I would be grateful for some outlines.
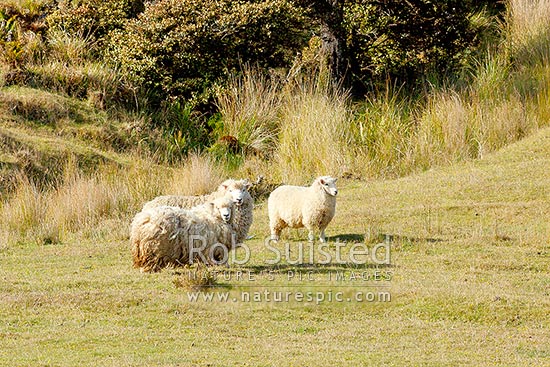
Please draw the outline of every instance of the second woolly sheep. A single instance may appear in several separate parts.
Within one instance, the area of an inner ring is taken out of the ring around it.
[[[235,204],[233,215],[233,222],[236,232],[236,243],[240,244],[247,238],[250,227],[253,221],[253,215],[254,201],[248,190],[251,184],[248,180],[241,180],[227,179],[219,185],[217,190],[210,194],[197,196],[182,196],[174,195],[160,196],[144,204],[142,211],[160,206],[173,206],[183,208],[191,208],[217,198],[228,195],[232,199]]]
[[[145,272],[157,271],[168,266],[179,266],[198,261],[214,264],[226,263],[228,251],[234,246],[235,231],[231,221],[233,204],[230,198],[222,197],[189,210],[168,206],[160,206],[144,210],[136,215],[132,223],[130,237],[134,266]],[[201,241],[201,247],[196,250],[195,241]]]

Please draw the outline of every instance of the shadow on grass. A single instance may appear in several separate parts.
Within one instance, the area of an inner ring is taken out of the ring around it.
[[[405,236],[393,234],[385,233],[381,233],[377,235],[370,238],[366,241],[366,236],[361,234],[352,234],[341,234],[329,237],[326,238],[330,242],[341,242],[348,243],[346,242],[359,243],[423,243],[421,242],[431,243],[444,242],[445,240],[437,238],[425,237],[419,237]]]
[[[273,264],[247,265],[237,268],[227,268],[231,271],[248,271],[256,273],[266,272],[279,273],[288,273],[289,271],[304,272],[310,271],[323,274],[324,273],[343,271],[363,270],[372,269],[376,270],[387,269],[392,269],[396,266],[392,264],[377,264],[373,263],[357,264],[350,262],[344,263],[314,264],[305,263],[301,264]]]
[[[361,243],[365,241],[365,235],[359,234],[342,234],[334,236],[328,237],[326,238],[330,242],[357,242]]]

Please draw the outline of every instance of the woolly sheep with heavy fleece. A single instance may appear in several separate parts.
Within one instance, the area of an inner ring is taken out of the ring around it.
[[[143,210],[165,205],[183,208],[190,208],[226,195],[229,195],[235,203],[235,207],[233,213],[233,221],[236,231],[236,244],[242,243],[247,238],[249,230],[253,220],[253,216],[254,200],[247,190],[252,184],[247,180],[240,180],[228,179],[220,184],[215,192],[207,195],[195,196],[180,196],[174,195],[160,196],[144,204]]]
[[[213,264],[218,263],[220,259],[227,260],[226,254],[233,247],[235,235],[234,227],[231,222],[233,203],[229,197],[222,197],[189,210],[168,206],[160,206],[144,210],[136,215],[131,225],[131,232],[130,237],[134,266],[145,272],[154,272],[168,266],[178,266],[188,264],[194,261],[201,261]]]
[[[268,199],[268,207],[271,235],[271,239],[275,240],[279,240],[280,234],[285,227],[296,228],[306,227],[309,231],[308,237],[311,242],[315,239],[314,232],[319,229],[319,237],[321,242],[326,242],[325,230],[335,214],[337,189],[335,184],[338,179],[328,176],[322,176],[315,179],[311,186],[307,187],[286,185],[280,186],[271,193]]]
[[[142,210],[144,210],[160,206],[173,206],[183,208],[192,208],[228,194],[229,194],[234,201],[236,203],[242,200],[242,186],[245,182],[244,180],[238,181],[232,179],[228,179],[220,184],[215,192],[205,195],[192,196],[168,195],[159,196],[144,204]]]

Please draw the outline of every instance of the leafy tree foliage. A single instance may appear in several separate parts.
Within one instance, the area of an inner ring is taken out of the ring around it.
[[[27,22],[22,14],[12,15],[13,9],[4,13],[0,31],[3,52],[15,66],[21,57],[24,44],[12,36],[20,21],[28,25],[22,28],[41,33],[47,43],[48,34],[43,27],[43,23],[82,36],[90,36],[94,50],[90,55],[116,65],[124,77],[123,83],[129,82],[134,90],[146,91],[150,107],[163,116],[170,116],[179,111],[197,110],[197,106],[208,106],[217,83],[223,83],[229,73],[240,70],[242,64],[247,63],[266,69],[289,68],[312,39],[322,40],[320,49],[336,81],[347,80],[361,96],[363,91],[357,87],[384,82],[389,78],[411,84],[432,70],[438,73],[453,70],[461,65],[476,45],[476,31],[470,21],[470,14],[482,5],[497,13],[502,10],[501,2],[488,0],[395,0],[110,0],[50,0]],[[185,137],[187,146],[194,137]],[[157,119],[162,126],[167,121]],[[184,105],[173,105],[177,100]],[[208,128],[203,120],[204,130]]]
[[[354,74],[361,79],[383,78],[391,76],[410,82],[418,75],[424,75],[426,72],[436,70],[441,73],[458,66],[463,60],[469,49],[473,44],[475,34],[469,23],[468,17],[472,8],[467,6],[467,2],[459,0],[409,0],[405,1],[367,1],[349,2],[345,9],[345,20],[349,43],[349,48],[355,50],[351,56]]]
[[[111,31],[123,28],[127,19],[135,17],[144,10],[144,0],[79,0],[75,1],[61,0],[53,12],[48,15],[47,19],[50,26],[59,27],[80,34],[90,35],[100,42],[100,47],[104,45],[105,39]]]
[[[206,95],[212,85],[233,70],[237,70],[242,62],[252,63],[267,68],[272,68],[288,66],[297,53],[307,42],[307,24],[302,10],[289,1],[281,0],[247,1],[219,0],[161,0],[147,6],[145,10],[137,19],[129,21],[124,31],[115,32],[111,40],[109,55],[112,60],[119,64],[134,82],[153,92],[152,100],[157,103],[168,98],[182,97],[198,101]]]

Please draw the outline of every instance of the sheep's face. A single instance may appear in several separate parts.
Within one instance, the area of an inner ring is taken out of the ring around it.
[[[247,191],[251,184],[246,180],[241,180],[237,181],[229,179],[223,182],[219,187],[219,191],[223,192],[238,206],[242,205],[245,195]]]
[[[333,196],[337,196],[338,192],[336,185],[337,178],[335,178],[328,176],[322,176],[317,179],[318,182],[323,189],[328,195]]]
[[[219,214],[219,218],[225,223],[229,223],[231,221],[232,213],[232,209],[233,203],[230,199],[226,197],[222,197],[215,200],[211,203],[216,214]]]

